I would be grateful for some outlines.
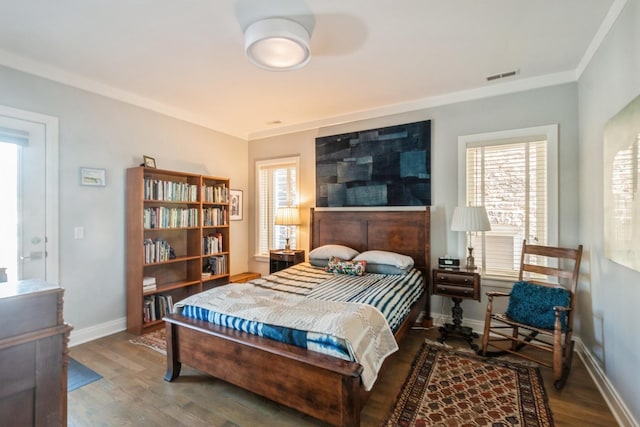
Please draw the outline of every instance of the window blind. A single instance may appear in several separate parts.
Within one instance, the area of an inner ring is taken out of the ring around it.
[[[519,268],[522,240],[526,238],[528,242],[543,245],[547,244],[548,226],[547,220],[548,216],[547,172],[548,166],[546,140],[509,142],[490,141],[466,146],[466,194],[467,204],[475,206],[485,205],[493,229],[476,236],[474,242],[476,261],[486,273],[498,276],[516,276]]]
[[[276,159],[268,161],[261,161],[256,164],[256,170],[258,194],[257,199],[258,210],[257,243],[256,254],[268,256],[270,249],[285,247],[286,227],[274,225],[276,212],[279,207],[298,206],[298,170],[299,158],[290,158]],[[290,242],[292,248],[297,248],[297,227],[291,227]]]
[[[9,128],[4,127],[0,126],[0,142],[10,143],[22,146],[27,146],[29,142],[29,132],[21,130]]]

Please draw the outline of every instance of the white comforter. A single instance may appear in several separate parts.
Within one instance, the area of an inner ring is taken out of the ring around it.
[[[227,285],[188,297],[175,305],[174,311],[179,312],[181,307],[187,305],[198,306],[215,312],[253,321],[317,333],[331,335],[345,340],[353,358],[364,367],[361,378],[366,390],[370,390],[374,384],[383,361],[391,354],[399,349],[389,325],[379,310],[366,304],[322,300],[306,298],[302,296],[281,293],[276,295],[271,291],[247,283]]]

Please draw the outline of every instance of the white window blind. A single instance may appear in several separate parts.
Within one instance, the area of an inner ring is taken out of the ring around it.
[[[557,193],[557,172],[551,166],[557,163],[556,155],[551,148],[555,148],[557,133],[550,144],[547,135],[526,135],[526,132],[518,132],[518,137],[489,139],[477,138],[461,139],[465,162],[464,195],[465,204],[475,206],[485,205],[493,230],[476,235],[473,242],[476,264],[481,265],[485,274],[498,277],[502,276],[510,278],[517,276],[523,239],[535,244],[546,245],[556,244],[556,237],[552,237],[557,229],[557,207],[553,199]]]
[[[258,219],[257,234],[257,243],[256,254],[268,257],[269,249],[285,248],[286,227],[274,225],[276,212],[279,207],[298,206],[298,180],[299,158],[295,157],[256,162],[257,195]],[[292,248],[297,248],[297,227],[290,227],[290,244]]]

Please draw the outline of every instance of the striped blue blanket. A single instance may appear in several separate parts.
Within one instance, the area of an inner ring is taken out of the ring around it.
[[[404,276],[396,275],[368,274],[359,277],[326,273],[323,269],[314,267],[307,263],[302,263],[265,277],[243,284],[232,284],[220,287],[186,298],[175,305],[174,312],[190,317],[203,320],[344,359],[357,362],[363,365],[362,381],[367,389],[373,385],[379,368],[386,357],[398,349],[392,331],[397,329],[423,291],[422,276],[416,269]]]

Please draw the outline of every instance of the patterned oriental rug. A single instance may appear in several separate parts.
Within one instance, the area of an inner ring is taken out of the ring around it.
[[[129,340],[130,343],[147,347],[162,354],[166,355],[166,332],[164,328],[162,328],[155,331],[141,335]]]
[[[409,374],[396,400],[394,408],[384,425],[388,427],[395,426],[405,427],[440,426],[452,427],[457,426],[484,426],[501,427],[512,426],[531,427],[554,426],[553,419],[540,371],[537,367],[525,366],[496,358],[485,358],[471,354],[454,351],[425,343],[416,358]]]

